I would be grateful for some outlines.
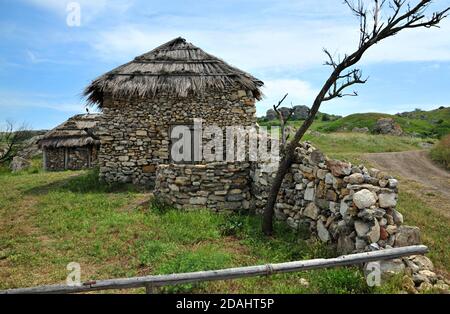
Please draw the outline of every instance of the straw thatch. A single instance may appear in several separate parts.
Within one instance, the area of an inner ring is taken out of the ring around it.
[[[101,114],[80,114],[72,117],[60,125],[46,133],[39,142],[39,146],[43,148],[75,147],[80,147],[90,145],[99,145],[100,143],[99,139],[95,137],[95,131]]]
[[[101,108],[104,93],[110,93],[114,97],[127,97],[131,96],[152,97],[161,92],[169,93],[183,98],[191,94],[198,95],[207,90],[222,90],[231,84],[240,88],[252,91],[256,98],[260,99],[262,95],[259,89],[264,83],[244,71],[231,66],[222,60],[209,54],[180,37],[170,41],[149,52],[137,57],[132,61],[121,66],[101,76],[95,80],[85,89],[84,93],[90,104],[96,104]]]

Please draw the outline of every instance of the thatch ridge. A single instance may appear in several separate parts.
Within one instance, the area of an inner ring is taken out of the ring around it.
[[[262,94],[259,88],[263,85],[263,82],[247,73],[228,64],[224,61],[187,42],[184,38],[178,37],[148,52],[137,57],[133,60],[112,70],[97,78],[85,89],[84,94],[88,99],[88,104],[97,105],[101,108],[104,93],[109,93],[114,97],[128,97],[132,96],[145,97],[152,97],[161,92],[173,94],[179,97],[185,97],[191,94],[200,95],[206,90],[222,90],[229,86],[238,86],[243,89],[252,91],[257,100],[261,98]]]
[[[55,128],[46,133],[39,142],[39,146],[43,148],[74,147],[80,147],[90,145],[99,145],[100,143],[99,139],[91,135],[96,133],[95,132],[101,117],[101,114],[80,114],[72,117]]]

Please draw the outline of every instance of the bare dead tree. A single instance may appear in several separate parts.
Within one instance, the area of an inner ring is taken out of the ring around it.
[[[358,96],[357,92],[346,93],[346,89],[354,85],[366,83],[367,79],[363,79],[361,69],[353,68],[370,48],[385,39],[393,36],[406,29],[439,27],[438,25],[448,14],[450,7],[434,13],[430,16],[426,16],[426,12],[433,0],[410,1],[404,0],[358,0],[354,1],[346,0],[344,2],[359,20],[360,28],[360,34],[359,45],[353,53],[346,55],[342,58],[335,58],[326,48],[324,51],[328,58],[325,64],[333,68],[331,73],[316,97],[307,118],[286,147],[285,153],[280,162],[278,170],[270,191],[263,217],[262,230],[264,234],[269,235],[273,234],[273,222],[274,208],[282,182],[293,161],[296,148],[304,135],[313,122],[320,107],[323,102],[347,96]]]
[[[4,163],[13,159],[16,155],[18,151],[22,148],[24,140],[28,137],[29,133],[26,129],[25,124],[19,127],[15,127],[14,123],[11,121],[6,121],[4,129],[0,131],[0,164]]]
[[[281,136],[282,145],[283,149],[285,149],[287,144],[288,135],[286,133],[286,125],[287,123],[294,113],[295,109],[293,108],[289,108],[287,115],[283,114],[283,113],[279,108],[280,106],[288,96],[288,92],[278,103],[277,105],[273,105],[273,109],[277,114],[280,120]]]

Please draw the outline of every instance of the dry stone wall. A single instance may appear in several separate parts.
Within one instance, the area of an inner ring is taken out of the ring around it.
[[[97,162],[97,146],[85,146],[83,147],[68,147],[52,148],[50,147],[44,148],[45,158],[45,169],[49,171],[57,171],[69,169],[70,170],[76,170],[90,168],[96,166]]]
[[[398,195],[398,181],[388,174],[376,169],[368,169],[362,165],[356,166],[346,162],[328,159],[306,141],[297,149],[296,159],[282,185],[277,201],[275,211],[277,218],[284,221],[293,229],[307,228],[322,241],[336,246],[338,252],[344,254],[421,244],[419,227],[405,226],[402,214],[396,210]],[[430,290],[448,292],[450,282],[434,271],[433,263],[426,256],[411,256],[406,258],[377,262],[383,280],[395,274],[403,274],[403,289],[409,293],[416,293]],[[257,211],[261,212],[266,204],[268,194],[275,172],[261,172],[262,164],[254,164],[252,168],[253,185],[252,193]],[[373,270],[373,265],[365,265],[366,275]]]
[[[178,208],[190,209],[207,207],[215,211],[249,209],[251,201],[250,184],[250,163],[223,163],[211,163],[206,165],[198,164],[164,164],[158,166],[156,182],[154,193],[160,199]]]
[[[180,124],[192,124],[194,118],[202,118],[204,125],[216,125],[222,128],[235,125],[250,126],[256,124],[255,107],[255,99],[250,91],[239,90],[230,86],[220,93],[206,92],[201,96],[178,98],[169,94],[159,93],[157,98],[115,98],[105,95],[103,105],[103,116],[99,128],[99,134],[101,142],[99,157],[100,177],[109,182],[130,182],[143,185],[151,184],[156,176],[156,172],[158,164],[166,164],[170,162],[170,126]]]
[[[297,149],[296,161],[291,167],[283,182],[275,210],[277,218],[283,220],[294,229],[306,228],[318,236],[322,241],[336,244],[339,252],[348,253],[368,250],[372,248],[381,248],[407,245],[419,242],[418,230],[412,227],[402,226],[403,217],[396,209],[398,194],[398,181],[391,176],[376,169],[368,169],[363,166],[356,166],[349,163],[327,158],[307,142]],[[269,188],[273,179],[274,173],[256,173],[260,169],[253,167],[254,177],[253,193],[257,210],[262,210],[267,198]]]

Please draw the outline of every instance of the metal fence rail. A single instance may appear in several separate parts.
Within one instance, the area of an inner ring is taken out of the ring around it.
[[[297,272],[301,271],[332,267],[360,264],[374,261],[389,260],[401,257],[416,255],[422,255],[428,252],[428,248],[423,245],[412,246],[388,249],[370,252],[346,255],[335,258],[325,259],[319,259],[253,266],[194,272],[165,275],[156,275],[140,277],[123,278],[103,280],[86,282],[78,286],[58,285],[52,285],[13,289],[0,291],[0,294],[27,294],[74,293],[114,289],[146,288],[147,293],[151,293],[155,287],[207,281],[226,280],[279,273]]]

